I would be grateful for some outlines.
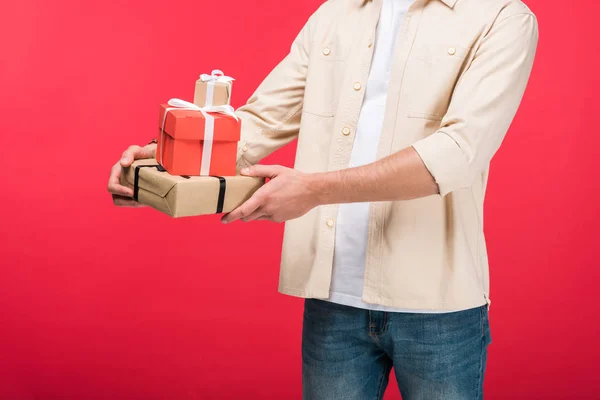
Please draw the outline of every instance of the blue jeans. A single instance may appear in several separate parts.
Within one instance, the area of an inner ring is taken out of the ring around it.
[[[303,327],[302,352],[303,367],[302,372],[303,400],[377,400],[382,399],[393,366],[403,400],[428,400],[483,399],[483,381],[488,345],[491,341],[488,319],[487,306],[452,313],[432,314],[392,313],[366,310],[308,298],[305,303]]]

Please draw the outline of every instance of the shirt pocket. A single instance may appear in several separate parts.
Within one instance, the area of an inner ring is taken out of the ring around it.
[[[467,64],[471,48],[454,43],[426,43],[417,45],[410,51],[405,80],[408,86],[404,89],[408,92],[409,99],[408,118],[418,118],[436,121],[441,121],[447,111],[455,87]]]
[[[313,49],[315,54],[310,57],[304,97],[303,112],[324,117],[330,117],[334,116],[338,104],[340,92],[341,82],[343,78],[346,62],[342,54],[335,46],[325,44],[318,48]]]

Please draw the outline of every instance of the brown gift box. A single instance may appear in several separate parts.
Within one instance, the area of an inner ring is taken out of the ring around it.
[[[264,184],[264,178],[259,178],[240,176],[219,177],[211,176],[198,176],[190,177],[170,175],[153,159],[136,160],[130,167],[123,169],[121,176],[121,185],[134,189],[134,199],[141,203],[152,207],[175,218],[181,217],[229,212],[233,210],[250,198],[252,194]]]
[[[196,82],[193,103],[200,107],[212,106],[229,105],[231,100],[231,93],[233,81],[233,78],[224,76],[222,71],[218,70],[213,70],[211,75],[206,74],[202,74]]]

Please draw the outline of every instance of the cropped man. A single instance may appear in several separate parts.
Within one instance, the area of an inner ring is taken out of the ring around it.
[[[306,298],[303,334],[303,391],[305,399],[382,399],[392,366],[404,399],[480,399],[483,395],[483,378],[490,335],[488,322],[489,276],[483,225],[483,205],[490,161],[500,145],[516,113],[530,75],[538,39],[537,20],[520,0],[329,0],[312,15],[292,45],[289,55],[273,70],[237,114],[243,121],[238,163],[242,174],[272,178],[252,198],[222,219],[225,223],[266,219],[286,223],[279,290],[283,293]],[[154,155],[155,145],[142,148],[133,145],[113,168],[108,187],[118,205],[133,205],[130,190],[117,184],[121,168],[136,159]],[[297,138],[298,144],[295,168],[256,165],[263,157]]]

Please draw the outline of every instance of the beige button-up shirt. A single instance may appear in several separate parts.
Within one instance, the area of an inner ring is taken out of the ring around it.
[[[490,160],[500,145],[518,108],[531,71],[538,39],[537,21],[531,11],[519,0],[416,0],[406,16],[395,51],[383,126],[377,155],[379,159],[410,146],[416,150],[439,186],[440,194],[408,201],[378,202],[371,204],[363,301],[398,308],[440,310],[464,309],[489,303],[489,271],[483,227],[483,205]],[[243,120],[238,162],[240,167],[258,163],[262,158],[296,138],[298,142],[295,168],[307,173],[330,171],[347,168],[372,56],[381,0],[330,0],[323,4],[310,18],[292,45],[290,53],[268,76],[238,114]],[[337,204],[315,208],[302,217],[286,222],[279,289],[283,293],[301,297],[328,298],[332,270]]]

